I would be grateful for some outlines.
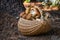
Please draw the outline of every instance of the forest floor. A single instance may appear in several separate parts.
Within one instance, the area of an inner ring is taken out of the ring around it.
[[[17,20],[12,16],[7,13],[3,14],[0,14],[0,40],[60,40],[60,21],[59,23],[55,23],[56,26],[49,32],[48,33],[36,36],[23,36],[18,30],[17,24],[18,20]]]

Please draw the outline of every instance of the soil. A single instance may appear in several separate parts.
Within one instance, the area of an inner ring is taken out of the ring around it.
[[[0,40],[60,40],[60,20],[56,20],[51,31],[46,33],[47,34],[42,34],[35,36],[23,36],[18,30],[17,24],[18,20],[16,18],[9,14],[4,12],[6,14],[0,13]]]

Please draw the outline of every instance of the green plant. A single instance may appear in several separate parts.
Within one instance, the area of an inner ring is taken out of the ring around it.
[[[60,0],[50,0],[52,4],[50,5],[53,6],[59,6],[60,4],[59,5]]]
[[[32,0],[25,0],[25,2],[30,2]]]
[[[44,0],[42,3],[42,5],[47,6],[45,5],[52,6],[59,6],[60,4],[60,0],[51,0],[47,1],[49,0]]]

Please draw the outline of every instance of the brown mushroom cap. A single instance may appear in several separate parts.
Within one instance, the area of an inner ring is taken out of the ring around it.
[[[51,10],[58,10],[60,9],[56,6],[51,8],[53,9]]]
[[[21,14],[20,12],[20,17],[22,17],[25,13],[23,11]]]
[[[26,17],[27,20],[31,20],[32,14],[29,13]]]

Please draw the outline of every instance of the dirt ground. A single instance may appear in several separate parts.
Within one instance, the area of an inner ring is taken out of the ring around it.
[[[0,40],[60,40],[60,24],[59,20],[55,22],[56,23],[52,26],[54,26],[52,30],[49,32],[48,33],[36,36],[23,36],[18,30],[17,24],[18,20],[17,20],[12,16],[7,13],[3,14],[4,13],[0,13]],[[56,25],[56,26],[55,27],[55,25]]]

